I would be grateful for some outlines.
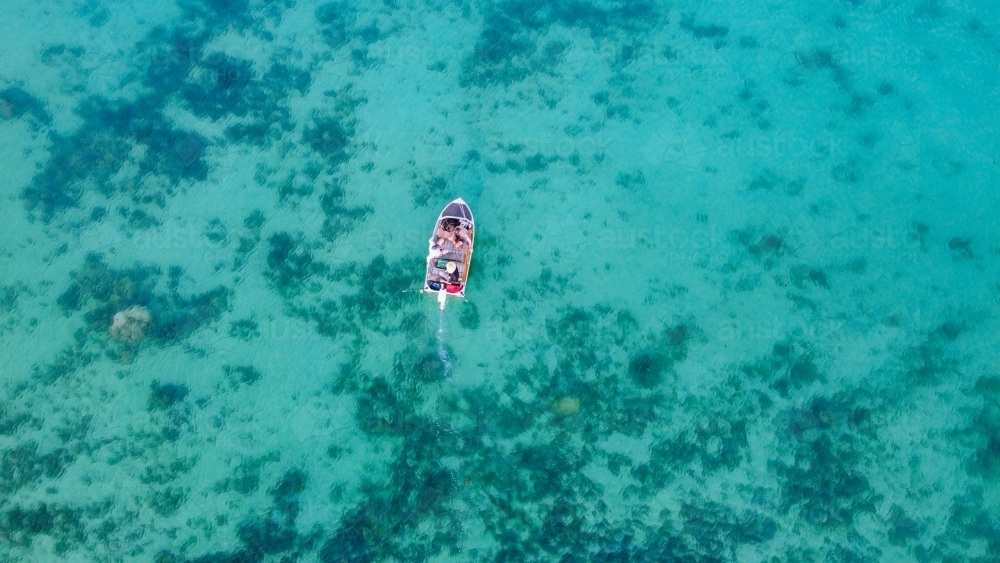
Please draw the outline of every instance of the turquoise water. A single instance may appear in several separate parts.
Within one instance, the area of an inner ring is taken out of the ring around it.
[[[0,5],[0,557],[6,561],[306,562],[425,561],[844,561],[997,561],[1000,557],[1000,264],[998,138],[1000,128],[1000,13],[988,3],[868,0],[715,5],[634,1],[383,2],[366,4],[249,0],[17,2]],[[440,208],[457,196],[467,199],[477,218],[476,246],[466,302],[452,301],[441,315],[434,297],[419,294],[428,239]]]

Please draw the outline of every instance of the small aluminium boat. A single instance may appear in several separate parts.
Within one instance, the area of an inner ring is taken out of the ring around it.
[[[448,295],[464,298],[472,256],[475,232],[474,220],[470,207],[459,197],[448,204],[440,214],[435,225],[433,233],[429,241],[429,251],[427,259],[427,266],[423,291],[436,294],[441,310],[445,307]]]

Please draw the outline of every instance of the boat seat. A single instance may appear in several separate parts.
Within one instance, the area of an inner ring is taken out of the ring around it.
[[[448,283],[456,283],[451,281],[451,276],[446,269],[438,268],[432,265],[430,269],[430,275],[440,281]],[[465,268],[464,264],[459,263],[457,272],[460,280],[464,272]]]
[[[453,250],[446,250],[438,257],[452,261],[455,261],[460,263],[464,263],[465,257],[465,253]]]
[[[436,263],[440,260],[446,260],[455,263],[457,267],[461,270],[465,268],[464,258],[453,258],[446,255],[442,255],[431,259],[431,267],[434,269],[439,269],[444,272],[445,268],[438,268]]]
[[[440,256],[451,260],[464,261],[466,254],[466,248],[457,249],[451,241],[443,240],[434,244],[434,248],[443,255]]]
[[[449,275],[446,269],[442,268],[438,268],[433,265],[430,269],[431,272],[438,275],[447,276]],[[456,271],[460,274],[462,274],[465,268],[463,264],[457,264],[458,268]]]

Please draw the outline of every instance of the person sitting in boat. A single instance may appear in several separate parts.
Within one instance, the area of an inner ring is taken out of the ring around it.
[[[460,254],[464,252],[465,245],[470,244],[468,236],[463,233],[458,232],[458,229],[448,230],[447,225],[437,231],[435,246],[444,253],[456,252]]]
[[[448,281],[452,283],[458,283],[461,279],[457,264],[454,262],[448,262],[446,269]]]
[[[454,233],[449,229],[443,223],[442,226],[438,229],[436,237],[437,237],[437,245],[441,247],[446,247],[447,242],[454,243],[455,239]]]

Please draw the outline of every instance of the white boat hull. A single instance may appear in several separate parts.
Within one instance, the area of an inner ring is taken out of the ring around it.
[[[447,205],[439,215],[430,239],[423,291],[436,294],[441,308],[445,307],[448,296],[464,298],[474,246],[475,224],[471,209],[462,199],[458,198]]]

